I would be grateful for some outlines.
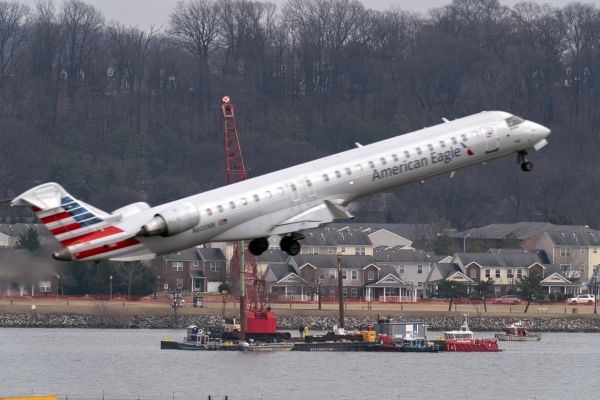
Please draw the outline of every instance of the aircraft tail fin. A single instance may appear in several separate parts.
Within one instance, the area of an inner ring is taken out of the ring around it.
[[[18,196],[12,201],[12,205],[19,206],[30,206],[40,220],[63,246],[68,246],[74,243],[78,238],[107,227],[106,219],[110,219],[111,215],[72,197],[62,186],[56,183],[47,183],[33,188]],[[114,230],[118,228],[110,227]]]

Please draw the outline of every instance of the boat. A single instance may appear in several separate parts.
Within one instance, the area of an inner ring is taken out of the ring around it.
[[[281,342],[275,342],[271,343],[267,342],[255,342],[252,338],[247,342],[240,342],[239,346],[241,351],[259,352],[282,351],[289,351],[293,349],[294,345],[293,343]]]
[[[500,341],[541,341],[541,334],[532,334],[520,321],[511,324],[505,327],[505,332],[501,333],[495,333],[495,338]]]
[[[434,343],[438,344],[443,351],[468,352],[496,352],[501,351],[498,346],[496,338],[474,338],[473,332],[469,329],[468,322],[468,315],[464,313],[462,323],[460,329],[458,330],[445,331],[441,337],[437,337]]]
[[[206,333],[195,325],[192,325],[187,328],[187,334],[183,341],[177,342],[177,348],[183,350],[219,350],[221,347],[221,341],[213,339]]]
[[[403,338],[400,347],[402,352],[438,352],[440,349],[439,345],[428,341],[422,337],[417,337],[407,336]]]

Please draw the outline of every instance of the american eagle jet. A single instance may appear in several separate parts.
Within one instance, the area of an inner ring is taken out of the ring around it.
[[[291,255],[299,254],[304,230],[320,227],[335,220],[353,218],[345,206],[359,198],[446,173],[453,174],[457,170],[511,154],[517,154],[517,161],[525,172],[534,168],[527,158],[529,150],[539,150],[547,144],[548,128],[503,111],[487,111],[440,124],[364,146],[358,143],[356,148],[299,165],[153,207],[141,202],[128,205],[109,214],[73,197],[58,183],[46,183],[30,189],[12,200],[12,205],[30,207],[64,247],[52,254],[55,259],[69,261],[75,260],[88,261],[106,260],[125,261],[149,259],[209,242],[249,240],[248,249],[258,256],[268,248],[268,236],[281,235],[280,248]]]

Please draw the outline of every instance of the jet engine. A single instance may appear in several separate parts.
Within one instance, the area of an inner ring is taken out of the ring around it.
[[[175,235],[193,228],[200,222],[200,214],[197,208],[191,202],[185,202],[164,210],[154,216],[152,220],[145,224],[137,234],[137,236],[161,236],[166,237]]]

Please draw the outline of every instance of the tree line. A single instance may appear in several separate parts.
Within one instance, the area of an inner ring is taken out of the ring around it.
[[[269,2],[238,0],[185,0],[175,4],[165,25],[145,29],[107,20],[93,2],[38,0],[32,8],[18,1],[0,1],[0,195],[6,199],[42,181],[57,181],[78,198],[109,211],[138,200],[156,204],[225,184],[224,124],[220,108],[222,95],[231,95],[245,163],[251,177],[353,147],[355,142],[365,144],[483,110],[502,109],[551,127],[550,145],[532,157],[534,172],[523,174],[512,158],[460,172],[455,178],[442,177],[394,191],[396,202],[382,217],[386,222],[433,223],[461,230],[490,223],[540,220],[600,226],[600,205],[594,200],[600,193],[600,176],[594,160],[600,143],[600,91],[598,87],[600,55],[600,11],[595,5],[575,2],[561,8],[534,2],[522,2],[509,9],[497,0],[455,0],[422,14],[395,7],[385,11],[373,11],[357,0],[289,0],[280,8]],[[357,203],[357,219],[367,221],[371,205],[366,201]]]

